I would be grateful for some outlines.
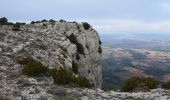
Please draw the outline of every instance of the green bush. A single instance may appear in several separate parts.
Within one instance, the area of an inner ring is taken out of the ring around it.
[[[31,21],[30,25],[31,24],[37,23],[35,21]]]
[[[20,64],[23,64],[24,65],[22,71],[23,74],[29,76],[36,76],[47,75],[48,73],[48,68],[42,64],[31,57],[28,57],[26,58],[17,62]]]
[[[2,25],[6,25],[8,23],[8,19],[4,17],[0,18],[0,24]]]
[[[54,69],[50,71],[51,74],[54,80],[54,83],[61,85],[66,85],[71,84],[75,82],[75,78],[73,74],[70,70],[62,68],[61,68],[58,70]]]
[[[168,81],[162,84],[162,88],[166,89],[170,89],[170,81]]]
[[[157,87],[158,83],[158,82],[155,78],[149,77],[133,77],[125,81],[124,85],[123,83],[122,91],[126,92],[138,90],[139,89],[144,91],[148,91],[149,89],[153,89]]]
[[[55,20],[51,19],[48,21],[53,22],[57,22]]]
[[[74,68],[73,66],[73,71],[72,71],[68,69],[60,68],[57,70],[58,69],[53,69],[49,70],[49,69],[39,62],[35,60],[31,57],[28,57],[21,60],[18,60],[18,63],[23,65],[22,73],[25,75],[30,76],[40,76],[44,75],[47,76],[51,75],[54,80],[54,83],[61,85],[69,85],[81,87],[90,87],[91,85],[88,79],[82,76],[77,76],[77,78],[74,74],[74,73],[78,73],[78,66],[73,64]]]
[[[40,22],[48,22],[46,21],[48,20],[44,19]]]
[[[14,24],[12,28],[13,31],[20,31],[20,24]]]
[[[83,25],[84,29],[87,30],[91,27],[90,26],[87,22],[84,22]]]
[[[66,21],[62,19],[60,20],[58,21],[60,22],[66,22]]]
[[[86,78],[82,76],[78,76],[80,77],[76,78],[76,83],[78,87],[90,87],[91,86],[90,81]]]
[[[71,85],[81,87],[90,87],[91,86],[89,80],[86,78],[82,76],[77,76],[79,77],[74,76],[73,72],[72,71],[68,69],[60,68],[59,70],[53,69],[54,70],[50,70],[50,72],[54,80],[54,83],[61,85]]]

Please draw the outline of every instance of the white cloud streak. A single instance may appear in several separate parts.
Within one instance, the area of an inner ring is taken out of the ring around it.
[[[169,33],[170,31],[170,20],[164,21],[146,21],[140,20],[124,19],[112,19],[108,20],[97,20],[93,21],[95,20],[88,21],[102,34],[103,32],[103,34],[116,32],[117,33],[123,33],[121,32],[125,33],[134,32],[132,33],[137,32],[152,32],[152,33],[154,32],[159,33],[157,32]]]

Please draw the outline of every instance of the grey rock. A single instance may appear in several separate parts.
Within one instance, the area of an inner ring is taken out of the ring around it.
[[[72,68],[72,61],[76,62],[78,66],[78,72],[83,76],[90,80],[94,87],[100,88],[102,80],[101,65],[101,53],[98,52],[98,48],[101,47],[99,43],[100,39],[97,32],[91,27],[87,30],[84,29],[82,23],[61,22],[57,22],[53,25],[49,22],[42,22],[34,24],[21,25],[21,31],[12,31],[12,25],[1,25],[0,36],[0,51],[0,78],[1,76],[0,85],[0,96],[6,96],[13,100],[21,100],[23,97],[29,100],[33,100],[41,98],[45,96],[52,99],[51,100],[55,99],[55,95],[52,95],[62,91],[62,89],[54,88],[50,87],[54,85],[52,77],[43,77],[41,80],[35,77],[31,78],[23,75],[21,71],[23,66],[17,63],[18,59],[26,58],[28,56],[32,57],[51,69],[58,69],[59,67],[68,68]],[[76,39],[76,44],[68,38],[73,34]],[[48,93],[49,89],[53,94]],[[43,24],[46,24],[47,27],[44,27]],[[82,49],[84,54],[80,53]],[[17,93],[17,96],[16,96],[12,93]],[[75,56],[79,55],[79,59]]]

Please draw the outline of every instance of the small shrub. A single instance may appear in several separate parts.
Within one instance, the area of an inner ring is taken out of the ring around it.
[[[37,21],[34,23],[40,23],[42,21]]]
[[[14,25],[14,23],[10,22],[9,22],[5,25]]]
[[[162,84],[162,88],[166,89],[170,89],[170,81],[168,81]]]
[[[91,86],[90,82],[87,78],[83,76],[78,76],[80,77],[76,78],[76,83],[78,87],[90,87]]]
[[[81,87],[90,87],[91,86],[89,80],[86,78],[82,76],[77,76],[79,77],[74,76],[73,72],[72,71],[68,69],[60,68],[59,70],[53,69],[54,70],[50,70],[50,74],[51,74],[54,80],[54,83],[61,85],[71,85]]]
[[[66,21],[62,19],[60,20],[58,21],[60,22],[66,22]]]
[[[84,29],[87,30],[91,27],[90,26],[87,22],[84,22],[83,25]]]
[[[36,76],[47,75],[48,73],[48,68],[39,62],[30,57],[28,57],[24,59],[17,62],[24,65],[22,72],[24,75],[31,76]]]
[[[31,24],[37,23],[35,21],[31,21],[30,25]]]
[[[20,22],[16,22],[17,25],[25,25],[27,23]]]
[[[46,28],[47,28],[47,25],[45,24],[41,25]]]
[[[4,17],[0,18],[0,24],[2,25],[6,25],[8,23],[8,19]]]
[[[99,41],[99,45],[103,44],[102,43],[100,39]]]
[[[57,22],[55,20],[51,19],[48,21],[53,22]]]
[[[40,22],[48,22],[46,21],[48,20],[44,19]]]
[[[53,28],[53,26],[54,26],[56,21],[52,19],[50,19],[49,22],[51,22]]]
[[[102,53],[102,49],[101,46],[99,46],[98,51],[100,53]]]
[[[77,52],[76,57],[77,58],[75,59],[80,60],[80,56]]]
[[[78,74],[78,66],[76,62],[74,61],[72,61],[72,69],[75,74]]]
[[[51,74],[54,80],[54,83],[61,85],[67,85],[75,82],[75,78],[73,74],[70,70],[62,68],[61,68],[58,70],[54,69],[50,71]]]
[[[20,31],[20,24],[14,24],[12,28],[13,31]]]
[[[122,91],[126,92],[133,91],[140,89],[141,90],[148,91],[149,89],[153,89],[157,87],[158,83],[159,82],[155,79],[151,77],[146,77],[148,78],[142,77],[133,77],[125,81],[124,85],[123,83]]]

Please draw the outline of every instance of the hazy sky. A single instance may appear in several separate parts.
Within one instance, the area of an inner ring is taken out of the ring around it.
[[[161,32],[159,33],[166,32],[170,33],[170,0],[0,0],[0,17],[4,17],[3,16],[7,17],[10,21],[28,21],[46,19],[54,19],[56,20],[63,19],[71,21],[80,21],[78,22],[84,21],[82,22],[87,21],[101,33],[108,33],[133,32]]]

